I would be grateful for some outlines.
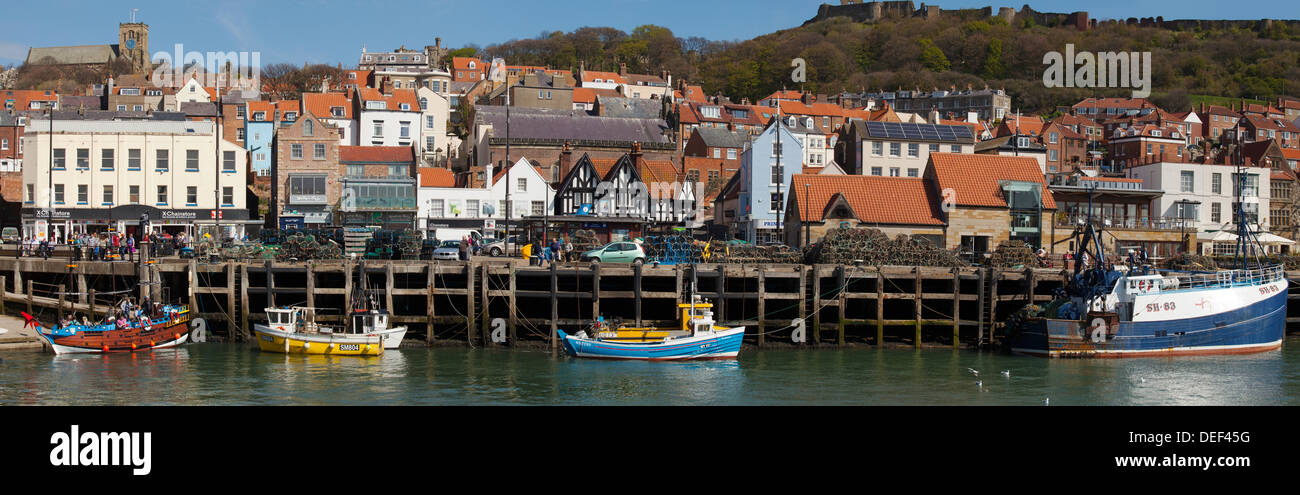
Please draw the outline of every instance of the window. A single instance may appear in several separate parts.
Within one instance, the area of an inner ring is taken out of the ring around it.
[[[445,215],[444,204],[443,199],[432,199],[429,201],[430,209],[430,216],[435,217],[441,217]]]
[[[1048,161],[1054,161],[1052,162],[1058,161],[1058,150],[1053,149],[1048,151]]]
[[[1180,192],[1194,192],[1194,171],[1182,171],[1180,174],[1181,185]]]
[[[338,106],[333,106],[330,111],[332,117],[342,117],[345,115],[345,111],[344,107]]]
[[[908,177],[914,178],[919,177],[919,169],[915,168],[909,168],[908,171]]]
[[[1211,188],[1213,194],[1221,194],[1222,189],[1221,186],[1221,173],[1213,173],[1212,176]]]
[[[940,152],[940,145],[936,144],[930,144],[929,147],[929,152],[931,153],[935,153]]]
[[[233,191],[235,189],[231,186],[224,186],[222,189],[222,206],[234,206],[233,196],[234,197]]]
[[[53,149],[53,168],[56,170],[65,170],[66,164],[66,150],[62,149]]]
[[[187,186],[186,193],[186,202],[187,206],[197,206],[197,186]]]
[[[890,157],[897,157],[901,156],[901,143],[895,142],[890,142]]]
[[[962,149],[960,145],[952,145],[950,149],[951,154],[952,153],[961,153]]]
[[[78,186],[78,204],[83,205],[88,204],[88,185],[82,184]]]
[[[1249,174],[1245,174],[1245,189],[1241,190],[1241,174],[1233,174],[1234,196],[1239,194],[1244,197],[1254,197],[1258,196],[1258,183],[1259,175]]]
[[[347,164],[346,167],[346,175],[353,177],[361,177],[365,175],[365,169],[364,165],[360,164]]]
[[[517,192],[527,192],[527,178],[517,178]]]
[[[103,196],[102,201],[104,205],[112,205],[114,197],[113,194],[113,185],[103,185]]]
[[[544,201],[531,201],[531,214],[535,216],[544,214]]]
[[[375,121],[373,124],[373,138],[382,138],[383,134],[383,121]]]
[[[427,136],[426,135],[425,151],[426,153],[433,152],[436,148],[435,149],[436,143],[435,136],[431,135]]]
[[[908,157],[919,157],[919,144],[915,143],[910,143],[908,146]]]
[[[881,167],[872,167],[871,170],[871,175],[876,176],[882,176],[883,174],[883,168]]]
[[[409,166],[404,164],[400,165],[389,165],[389,177],[405,177],[409,176]]]
[[[716,159],[720,159],[721,157],[721,149],[719,148],[713,148],[712,151],[712,158]]]
[[[480,213],[480,209],[479,200],[466,200],[466,205],[465,212],[467,216],[476,216]]]
[[[431,129],[435,127],[435,117],[433,116],[426,116],[426,128]]]
[[[101,170],[109,171],[114,170],[114,149],[101,149]]]
[[[303,158],[303,145],[295,143],[290,145],[291,151],[291,159],[299,160]]]
[[[162,172],[168,171],[169,165],[169,150],[161,149],[156,150],[156,170]]]
[[[772,193],[771,196],[771,203],[770,201],[771,212],[778,212],[782,210],[783,206],[782,204],[783,200],[783,193]]]
[[[0,150],[8,150],[9,148],[9,140],[7,139],[0,139]]]
[[[34,203],[34,184],[26,184],[26,196],[25,203]]]
[[[314,146],[313,160],[324,160],[326,157],[326,145],[323,143],[315,143]]]
[[[157,205],[167,205],[168,201],[167,192],[167,186],[163,185],[159,185],[157,188]]]
[[[236,153],[233,151],[223,151],[223,162],[222,166],[223,172],[234,173],[236,170]]]
[[[899,177],[901,174],[901,169],[898,167],[891,167],[890,170],[889,176],[892,177]]]
[[[304,121],[303,130],[303,136],[314,136],[314,122],[310,120]]]
[[[187,157],[186,171],[193,172],[197,172],[199,169],[199,150],[186,150]]]
[[[238,141],[244,141],[245,139],[246,134],[245,133],[245,129],[241,128],[237,128],[236,131],[236,136]]]
[[[737,153],[736,149],[730,147],[727,151],[727,159],[730,160],[735,160],[737,157]]]
[[[778,137],[773,141],[772,150],[772,156],[775,157],[781,156],[782,150],[782,142],[778,133]]]
[[[140,185],[129,185],[129,201],[127,201],[131,204],[140,204]]]
[[[1211,204],[1211,222],[1216,223],[1221,223],[1221,204],[1216,202]]]
[[[54,204],[64,204],[64,184],[54,184]]]
[[[128,149],[128,170],[137,171],[141,169],[141,159],[142,151],[139,149]]]
[[[77,170],[88,170],[90,166],[89,163],[89,148],[78,148],[77,151]]]

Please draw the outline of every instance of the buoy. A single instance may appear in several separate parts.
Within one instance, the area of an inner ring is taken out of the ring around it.
[[[109,347],[106,345],[105,344],[102,348],[102,351],[105,352],[109,352]]]
[[[174,333],[174,338],[178,340],[180,339],[180,334],[178,333]]]
[[[156,346],[155,341],[151,340],[150,342],[150,346],[152,347]]]
[[[137,344],[133,343],[131,345],[131,349],[134,350],[137,348]]]

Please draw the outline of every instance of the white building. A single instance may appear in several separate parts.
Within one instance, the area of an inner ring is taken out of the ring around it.
[[[1129,177],[1142,179],[1146,189],[1163,190],[1163,195],[1154,201],[1152,216],[1193,219],[1197,228],[1197,236],[1202,254],[1233,254],[1236,242],[1220,234],[1236,232],[1233,207],[1238,179],[1238,167],[1230,165],[1212,165],[1192,163],[1157,162],[1129,167]],[[1246,185],[1243,191],[1243,208],[1248,218],[1255,220],[1250,225],[1262,233],[1269,230],[1270,169],[1265,167],[1245,167]]]
[[[449,156],[452,143],[448,138],[447,125],[451,111],[450,100],[446,92],[439,92],[427,87],[420,87],[416,92],[421,111],[421,131],[422,138],[417,144],[417,155],[422,162],[438,165]]]
[[[136,121],[55,120],[52,153],[48,120],[32,120],[25,130],[26,166],[23,171],[23,234],[42,238],[51,219],[60,239],[71,233],[115,231],[135,234],[142,215],[148,214],[153,231],[200,233],[197,226],[219,224],[228,235],[243,236],[245,224],[250,223],[246,200],[247,182],[247,153],[236,144],[214,138],[212,122],[144,120]]]
[[[526,159],[522,158],[510,168],[508,182],[504,170],[492,173],[489,165],[488,176],[495,175],[490,186],[480,188],[434,187],[420,187],[417,193],[418,205],[417,228],[428,231],[440,228],[477,229],[487,237],[497,236],[505,228],[506,210],[510,208],[511,230],[514,234],[523,229],[518,222],[522,217],[543,214],[547,205],[554,200],[554,191],[540,173]],[[510,196],[508,206],[506,202],[507,188]]]
[[[382,89],[357,88],[356,92],[359,114],[358,142],[360,146],[414,146],[421,141],[423,125],[419,102],[414,89],[394,89],[386,86]]]

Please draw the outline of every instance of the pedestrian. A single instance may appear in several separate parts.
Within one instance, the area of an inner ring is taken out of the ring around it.
[[[129,254],[130,262],[134,263],[135,259],[135,236],[131,236],[127,238],[127,244],[125,248]]]
[[[469,244],[468,237],[462,237],[459,247],[460,255],[460,260],[469,260]]]
[[[51,248],[49,239],[42,239],[40,243],[40,251],[43,258],[48,260]]]

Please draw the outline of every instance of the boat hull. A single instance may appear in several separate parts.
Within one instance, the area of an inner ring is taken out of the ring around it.
[[[393,328],[380,332],[375,332],[383,338],[383,347],[390,350],[399,348],[407,331],[407,327],[404,326]]]
[[[735,359],[738,354],[744,337],[744,327],[737,327],[698,337],[688,337],[653,343],[617,343],[569,335],[562,331],[557,331],[567,353],[576,357],[601,359],[658,361],[708,359]]]
[[[56,355],[84,353],[121,353],[138,352],[175,347],[188,341],[190,315],[188,313],[168,320],[157,320],[147,328],[133,327],[125,329],[97,330],[81,330],[68,335],[60,335],[60,330],[53,330],[37,326],[37,336],[43,340]],[[105,325],[99,328],[110,327]]]
[[[280,331],[258,324],[253,329],[261,351],[292,354],[367,356],[381,356],[385,348],[384,338],[378,335],[308,334]]]
[[[1281,290],[1270,296],[1238,308],[1210,315],[1171,320],[1136,322],[1120,322],[1113,336],[1092,336],[1083,321],[1039,318],[1025,320],[1008,335],[1007,344],[1012,353],[1035,356],[1069,358],[1115,358],[1258,353],[1280,348],[1285,334],[1287,293],[1284,282]]]

